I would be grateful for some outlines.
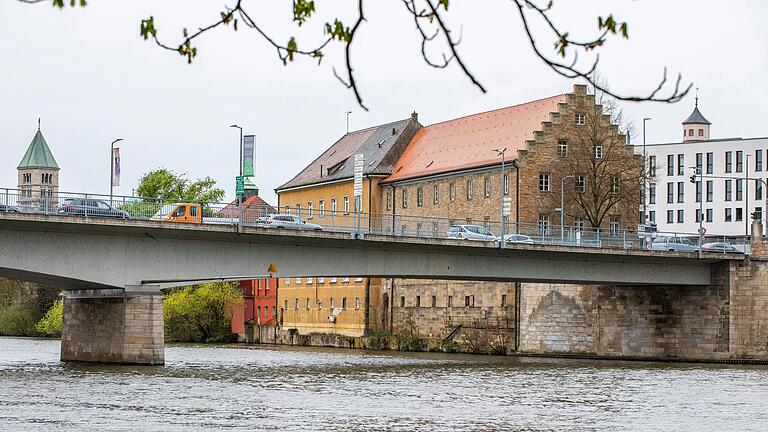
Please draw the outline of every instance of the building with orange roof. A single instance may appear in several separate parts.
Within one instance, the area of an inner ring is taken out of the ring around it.
[[[420,129],[395,165],[392,175],[381,181],[385,211],[392,215],[393,230],[416,235],[442,234],[455,224],[481,225],[496,235],[523,233],[535,239],[537,234],[548,234],[554,225],[569,225],[568,235],[593,227],[605,230],[607,235],[637,225],[639,217],[639,178],[642,162],[619,129],[583,85],[575,85],[572,92],[438,123]],[[515,346],[520,284],[504,283],[392,279],[384,281],[384,289],[392,300],[391,320],[395,333],[399,323],[412,322],[423,337],[438,342],[457,337],[461,328],[468,334],[482,327],[498,333],[498,340],[508,341],[507,349]],[[510,210],[502,218],[502,201],[506,199]],[[502,150],[505,158],[505,170],[502,177]],[[561,199],[565,203],[563,213],[559,211]]]

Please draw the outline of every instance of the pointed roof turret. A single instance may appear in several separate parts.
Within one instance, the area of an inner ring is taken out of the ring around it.
[[[698,108],[698,96],[696,96],[695,101],[695,107],[693,111],[689,116],[682,124],[703,124],[712,125],[701,113]]]
[[[17,169],[37,168],[50,169],[60,169],[46,141],[41,132],[40,127],[39,127]]]

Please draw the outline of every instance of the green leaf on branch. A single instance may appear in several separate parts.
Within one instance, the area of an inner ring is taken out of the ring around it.
[[[156,30],[154,26],[154,20],[152,15],[147,19],[142,19],[140,26],[140,34],[146,41],[151,35],[154,39],[156,36]]]
[[[293,0],[293,8],[294,20],[300,26],[310,18],[313,12],[315,12],[315,6],[314,1],[300,0]]]
[[[294,37],[291,37],[288,42],[286,46],[286,57],[287,61],[291,61],[291,63],[294,59],[294,55],[298,48],[297,43]],[[285,59],[284,62],[285,64]]]
[[[75,7],[78,5],[81,7],[85,7],[87,4],[86,0],[70,0],[69,3],[71,7]],[[64,8],[65,6],[65,0],[54,0],[52,1],[52,5],[53,7]]]
[[[345,26],[340,20],[336,19],[333,24],[326,23],[325,29],[325,33],[329,35],[332,39],[337,40],[348,43],[351,39],[351,29]]]

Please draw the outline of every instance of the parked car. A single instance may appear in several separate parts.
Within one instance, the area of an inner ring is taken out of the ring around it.
[[[535,244],[532,238],[526,235],[518,234],[512,234],[510,235],[505,235],[503,236],[505,243],[514,243],[531,244]]]
[[[0,212],[12,212],[17,213],[21,211],[16,207],[11,205],[0,204]]]
[[[728,253],[742,253],[744,252],[727,243],[721,242],[709,242],[711,243],[706,243],[702,245],[702,251],[705,252]]]
[[[73,198],[65,198],[62,204],[58,207],[57,212],[62,214],[81,215],[107,217],[112,217],[130,219],[130,215],[125,211],[112,207],[105,201],[93,199]]]
[[[447,234],[449,237],[469,240],[488,241],[496,241],[497,237],[484,227],[477,225],[454,225],[450,227]]]
[[[269,228],[279,228],[301,230],[314,230],[318,231],[323,229],[322,226],[312,223],[307,222],[297,216],[281,214],[282,215],[273,215],[268,217],[264,222],[258,225]]]
[[[682,252],[698,252],[698,245],[689,238],[685,237],[665,236],[659,236],[652,241],[651,250],[679,251]]]

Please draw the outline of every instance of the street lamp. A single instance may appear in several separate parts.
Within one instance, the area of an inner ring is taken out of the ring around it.
[[[561,198],[560,213],[560,217],[561,245],[564,241],[564,186],[565,180],[570,178],[574,178],[573,174],[562,178],[561,181]]]
[[[643,170],[642,174],[643,180],[641,191],[641,198],[643,206],[643,211],[641,217],[641,223],[646,224],[647,204],[647,193],[646,193],[648,185],[647,184],[647,174],[648,170],[647,163],[646,136],[646,122],[652,118],[643,118]]]
[[[114,144],[123,140],[122,138],[118,138],[111,142],[110,159],[110,205],[112,205],[113,195],[114,172]]]
[[[507,149],[506,147],[500,150],[498,149],[493,149],[492,151],[496,152],[497,156],[501,156],[502,160],[501,169],[501,212],[500,210],[501,217],[500,224],[501,222],[500,233],[500,247],[503,248],[505,240],[504,237],[505,230],[504,211],[504,206],[505,184],[504,180],[505,170],[505,153]]]

